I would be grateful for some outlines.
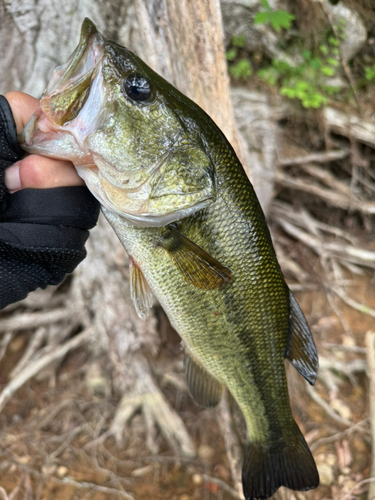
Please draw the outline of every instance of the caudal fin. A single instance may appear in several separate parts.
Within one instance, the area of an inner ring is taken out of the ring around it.
[[[280,440],[276,442],[267,444],[254,442],[248,442],[246,446],[244,463],[242,473],[243,489],[246,500],[257,500],[266,499],[272,496],[280,486],[285,486],[293,490],[298,490],[303,491],[315,488],[319,485],[319,475],[312,455],[300,431],[296,424],[296,431],[288,442]]]

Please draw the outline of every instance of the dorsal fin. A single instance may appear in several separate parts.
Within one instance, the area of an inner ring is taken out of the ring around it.
[[[222,396],[223,388],[222,384],[216,379],[197,361],[185,350],[185,355],[184,360],[186,381],[191,395],[195,402],[200,406],[208,408],[216,406],[220,401]]]
[[[230,285],[234,279],[231,270],[224,266],[206,252],[192,241],[182,234],[172,225],[170,224],[168,233],[160,240],[159,245],[163,247],[168,253],[179,270],[184,280],[198,288],[206,290],[222,289]]]
[[[148,317],[149,311],[152,306],[152,293],[150,288],[141,270],[130,256],[129,258],[130,291],[133,302],[136,310],[139,317],[144,320]]]
[[[286,357],[297,370],[311,385],[315,385],[318,369],[318,356],[312,335],[305,318],[299,306],[292,293],[289,290],[290,302],[290,322],[288,343],[286,353]]]

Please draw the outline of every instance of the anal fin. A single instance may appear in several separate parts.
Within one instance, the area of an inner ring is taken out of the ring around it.
[[[184,360],[186,381],[191,395],[195,402],[200,406],[208,408],[211,408],[217,405],[220,401],[222,396],[223,388],[222,384],[203,368],[201,364],[193,358],[190,354],[185,351],[185,355]]]
[[[211,290],[224,288],[231,284],[233,280],[233,274],[231,270],[220,263],[192,241],[180,233],[180,232],[170,224],[169,231],[166,235],[159,243],[169,254],[185,281],[200,289]]]
[[[148,317],[149,311],[152,306],[152,293],[150,288],[140,268],[136,264],[130,256],[129,258],[130,289],[132,299],[136,310],[139,317],[144,320]]]
[[[290,302],[290,322],[288,343],[286,353],[286,357],[302,376],[312,385],[314,385],[317,375],[318,369],[318,356],[312,335],[305,318],[299,306],[292,293],[289,290]]]

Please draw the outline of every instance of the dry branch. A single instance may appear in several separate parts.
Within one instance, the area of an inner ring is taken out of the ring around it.
[[[297,156],[286,158],[278,158],[278,164],[282,166],[301,165],[307,164],[315,162],[320,163],[326,163],[343,159],[348,156],[349,152],[345,150],[334,150],[332,151],[328,151],[299,156]]]
[[[366,120],[357,115],[344,112],[328,106],[322,109],[322,116],[328,130],[331,130],[346,137],[355,139],[375,148],[375,125],[374,121]]]
[[[375,479],[375,332],[367,331],[365,340],[367,349],[368,374],[369,382],[369,395],[370,417],[370,424],[372,435],[372,450],[371,467],[370,478]],[[375,483],[371,482],[369,486],[368,496],[368,500],[374,500],[375,496]]]
[[[66,308],[62,308],[53,310],[45,312],[19,314],[16,316],[0,320],[0,333],[23,330],[27,329],[31,330],[38,327],[67,320],[71,316],[70,311]]]
[[[364,214],[371,215],[375,214],[375,203],[369,202],[353,196],[352,198],[339,192],[345,190],[345,185],[334,180],[333,176],[325,172],[325,178],[326,182],[330,178],[330,183],[332,184],[337,183],[336,187],[340,186],[338,191],[334,191],[331,189],[325,188],[304,180],[295,178],[279,170],[276,172],[276,179],[279,184],[285,187],[299,191],[305,192],[317,196],[330,205],[346,210],[354,209]],[[315,166],[315,174],[319,171]]]
[[[342,417],[331,408],[328,403],[321,398],[315,389],[306,383],[307,392],[311,397],[318,405],[322,407],[329,417],[337,423],[346,427],[349,427],[353,424],[347,419]]]
[[[341,440],[348,435],[352,434],[354,432],[363,432],[363,430],[367,424],[367,419],[365,419],[353,425],[352,425],[343,431],[342,432],[338,432],[332,435],[320,438],[313,442],[309,444],[310,450],[314,452],[321,446],[326,446],[327,444],[331,444]]]
[[[0,394],[0,413],[5,405],[16,391],[24,384],[52,362],[62,358],[70,351],[77,348],[89,340],[93,333],[93,329],[88,328],[68,341],[64,344],[58,347],[52,352],[45,355],[31,364],[27,365],[19,374],[8,383]]]
[[[283,217],[277,217],[277,221],[289,235],[302,242],[320,256],[332,256],[358,264],[374,268],[375,266],[375,252],[359,248],[354,246],[332,242],[327,242],[320,238],[312,235],[306,231],[299,228],[295,225],[289,222]]]
[[[346,304],[362,313],[367,314],[375,318],[375,310],[368,306],[364,304],[362,304],[349,297],[342,289],[334,286],[331,287],[331,288],[333,292],[341,298]]]

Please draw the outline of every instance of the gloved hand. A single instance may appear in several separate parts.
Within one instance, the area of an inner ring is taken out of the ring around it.
[[[66,273],[70,273],[86,256],[84,245],[89,235],[88,230],[96,224],[99,213],[100,205],[85,186],[74,186],[45,189],[22,189],[10,194],[5,187],[4,178],[5,169],[21,159],[24,155],[17,142],[16,126],[10,106],[4,97],[0,95],[0,308],[26,297],[28,293],[39,287],[44,288],[49,284],[56,285],[62,281]]]

